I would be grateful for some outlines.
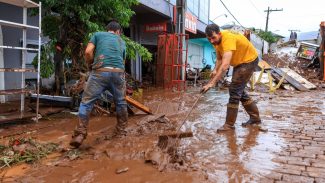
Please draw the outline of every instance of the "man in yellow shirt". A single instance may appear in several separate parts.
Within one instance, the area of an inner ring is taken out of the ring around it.
[[[247,122],[242,124],[243,126],[255,124],[260,124],[261,120],[259,116],[259,112],[255,102],[251,99],[245,90],[246,85],[249,81],[258,64],[258,53],[254,47],[244,35],[233,31],[220,31],[219,26],[214,24],[211,24],[207,26],[205,31],[207,38],[214,47],[217,54],[216,66],[211,74],[211,78],[208,84],[207,84],[202,88],[201,92],[205,93],[217,83],[225,73],[230,66],[234,67],[232,79],[229,89],[229,96],[230,94],[229,102],[227,106],[227,111],[225,124],[216,131],[221,132],[232,130],[237,117],[239,103],[240,101],[251,118]]]

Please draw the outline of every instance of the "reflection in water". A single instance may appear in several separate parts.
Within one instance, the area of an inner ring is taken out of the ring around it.
[[[250,127],[249,129],[248,127],[248,133],[243,144],[242,145],[240,150],[238,145],[237,142],[236,138],[237,139],[235,131],[228,132],[224,134],[225,138],[227,139],[229,151],[230,151],[231,156],[228,169],[228,176],[229,182],[240,182],[249,181],[244,179],[250,178],[248,177],[250,176],[246,176],[250,174],[241,160],[240,155],[241,153],[245,153],[249,151],[253,147],[257,144],[256,141],[259,131],[258,129],[254,127]]]
[[[216,133],[216,129],[222,125],[223,125],[225,116],[225,105],[227,104],[228,94],[223,92],[219,92],[218,95],[209,93],[204,97],[205,99],[200,102],[196,110],[194,110],[187,124],[189,125],[194,133],[194,136],[185,147],[189,147],[204,169],[206,169],[210,180],[213,182],[259,182],[260,179],[271,173],[272,170],[277,167],[277,163],[272,161],[276,153],[280,151],[281,149],[282,140],[273,132],[262,133],[258,129],[258,127],[253,127],[244,128],[239,124],[247,120],[247,116],[243,113],[239,113],[237,121],[235,125],[237,130],[221,134]],[[268,127],[280,124],[276,121],[264,119],[263,117],[264,123]],[[268,104],[266,102],[262,107],[267,108]],[[285,123],[281,123],[281,125],[285,125]]]

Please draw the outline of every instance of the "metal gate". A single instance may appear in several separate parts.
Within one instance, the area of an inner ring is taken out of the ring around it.
[[[163,34],[158,36],[157,64],[156,77],[156,84],[158,87],[162,87],[166,89],[176,89],[179,91],[186,89],[185,71],[187,63],[188,49],[188,38],[189,38],[188,34]]]

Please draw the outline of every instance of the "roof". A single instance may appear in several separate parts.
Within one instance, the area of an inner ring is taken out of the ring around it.
[[[222,29],[231,29],[236,25],[231,24],[227,24],[220,27]]]
[[[319,45],[306,42],[301,42],[301,45],[305,45],[315,47],[319,47]]]
[[[36,3],[30,0],[0,0],[0,2],[13,5],[21,7],[32,8],[34,8],[40,6]]]
[[[298,41],[307,40],[316,40],[318,37],[319,32],[317,31],[313,31],[309,32],[303,32],[298,34],[297,37]]]

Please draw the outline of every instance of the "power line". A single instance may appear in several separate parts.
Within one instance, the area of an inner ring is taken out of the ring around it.
[[[251,0],[248,0],[251,4],[262,17],[264,17],[264,16],[260,11]]]
[[[236,22],[244,28],[246,29],[236,18],[230,11],[227,7],[222,0],[219,1],[223,4],[223,5],[225,8],[229,13],[235,20]]]

